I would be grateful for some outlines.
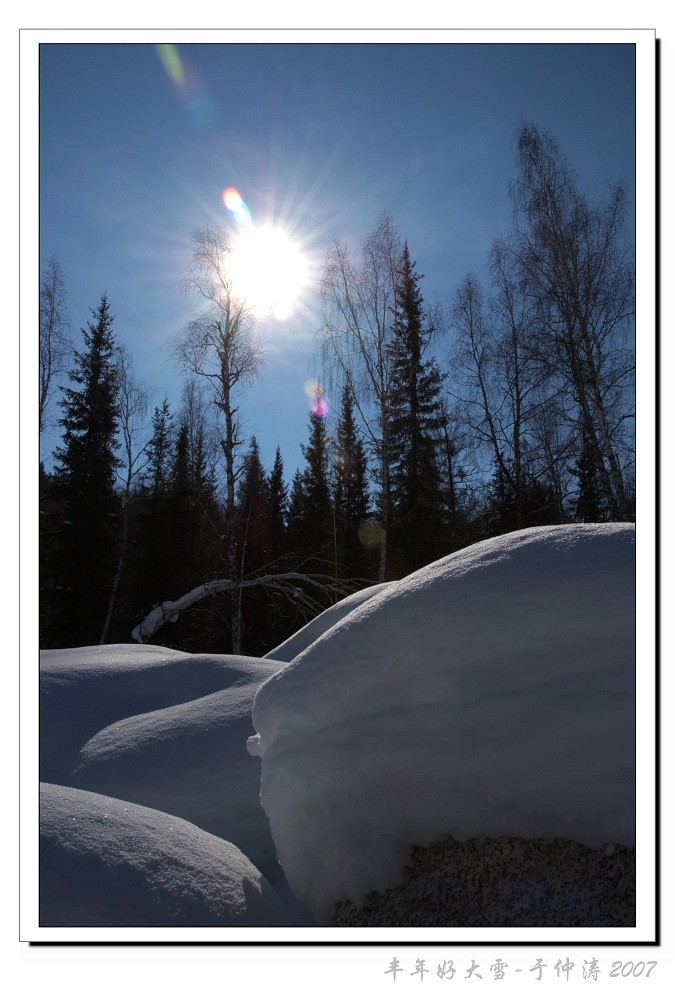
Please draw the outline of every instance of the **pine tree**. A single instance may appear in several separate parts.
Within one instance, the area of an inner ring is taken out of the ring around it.
[[[330,572],[334,567],[334,523],[329,474],[329,451],[325,425],[326,409],[321,389],[317,388],[309,423],[309,442],[300,446],[305,460],[305,469],[294,478],[291,497],[291,511],[292,541],[295,552],[296,565],[302,564],[304,572]]]
[[[120,464],[116,456],[118,417],[116,398],[117,376],[114,353],[113,320],[105,294],[97,310],[92,310],[93,321],[83,331],[85,351],[75,353],[75,368],[68,374],[73,385],[63,388],[62,446],[55,451],[57,488],[63,503],[64,515],[58,536],[54,567],[61,607],[54,637],[57,645],[86,645],[98,642],[103,628],[118,556],[116,525],[120,511],[120,502],[115,490],[115,470]]]
[[[581,451],[578,461],[571,470],[578,480],[578,493],[575,506],[575,519],[588,523],[595,523],[610,520],[609,513],[602,482],[593,455],[592,445],[588,435],[584,432]]]
[[[269,506],[268,479],[261,460],[259,446],[254,436],[244,459],[242,472],[237,491],[237,502],[235,522],[236,527],[237,549],[239,556],[239,573],[242,578],[263,568],[268,561],[269,547]]]
[[[419,285],[422,276],[417,274],[406,243],[402,253],[397,285],[397,308],[394,321],[393,368],[393,387],[389,403],[390,446],[392,459],[391,472],[392,513],[390,544],[399,574],[410,572],[438,558],[445,550],[446,517],[439,454],[444,425],[441,394],[443,379],[435,360],[424,361],[424,356],[433,329],[426,317]]]
[[[178,597],[217,573],[209,563],[212,546],[206,545],[204,540],[205,520],[203,505],[203,490],[198,453],[199,434],[190,425],[188,416],[184,413],[180,417],[177,430],[161,469],[156,464],[165,443],[165,431],[169,426],[162,413],[156,428],[150,472],[158,487],[155,497],[147,497],[145,524],[148,533],[140,538],[140,551],[146,546],[141,573],[146,582],[143,597],[143,609],[146,613],[154,606]],[[213,641],[214,624],[207,610],[201,608],[192,615],[183,616],[178,623],[168,626],[162,641],[168,646],[195,651],[205,651]]]
[[[302,535],[305,552],[312,558],[317,570],[325,572],[334,562],[333,509],[328,469],[329,463],[328,439],[326,433],[326,403],[318,386],[309,421],[309,443],[300,447],[306,464],[302,479],[303,493]]]
[[[393,353],[388,349],[392,338],[392,318],[397,301],[396,272],[400,260],[401,244],[397,227],[388,212],[382,212],[375,225],[362,241],[360,258],[353,257],[343,243],[335,238],[329,248],[321,284],[322,324],[319,333],[322,361],[330,378],[335,375],[339,384],[346,380],[354,392],[361,423],[374,465],[373,476],[378,488],[378,519],[376,548],[379,556],[378,579],[382,581],[391,576],[388,557],[389,499],[389,466],[391,451],[388,439],[389,426],[387,416],[392,378]]]
[[[364,444],[357,432],[354,416],[352,392],[349,385],[345,385],[342,396],[340,416],[337,427],[333,468],[337,558],[341,577],[367,577],[374,571],[367,553],[359,539],[359,529],[369,516],[369,500],[367,461]]]
[[[152,427],[153,433],[146,447],[148,462],[144,475],[144,488],[153,502],[157,502],[166,491],[169,474],[170,462],[172,419],[170,407],[166,396],[161,407],[155,407],[152,420]]]
[[[501,467],[495,463],[495,470],[487,489],[487,507],[481,518],[484,529],[484,536],[489,537],[525,528],[560,523],[554,492],[550,484],[529,473],[527,469],[523,470],[522,482],[517,493],[514,487],[514,477],[508,468],[505,474]]]
[[[261,460],[257,439],[253,437],[243,462],[242,471],[238,486],[235,519],[235,532],[239,562],[237,578],[241,585],[231,596],[232,620],[237,622],[237,633],[240,637],[241,651],[261,656],[274,645],[270,627],[270,596],[257,588],[245,589],[241,584],[244,580],[259,577],[270,571],[270,499],[268,478]]]
[[[303,556],[302,535],[302,529],[305,507],[305,495],[304,478],[299,468],[296,470],[292,480],[287,515],[287,527],[288,553],[291,566],[294,569],[298,567],[302,561]]]
[[[504,471],[500,464],[494,462],[494,471],[486,491],[486,509],[483,515],[483,521],[486,537],[490,537],[519,529],[524,526],[522,522],[522,488],[517,498],[511,479]],[[521,504],[516,504],[519,498]]]
[[[287,553],[288,503],[288,491],[284,478],[284,468],[280,448],[277,446],[274,464],[268,478],[267,488],[269,501],[268,517],[269,525],[269,542],[270,558],[276,565]]]
[[[196,546],[198,530],[195,509],[194,483],[192,474],[189,445],[189,429],[186,419],[181,419],[173,451],[167,495],[167,536],[165,540],[169,556],[169,569],[168,576],[163,585],[179,595],[198,582],[198,576],[196,562]]]
[[[152,435],[145,448],[147,462],[139,488],[134,499],[137,510],[135,537],[130,553],[130,571],[135,609],[134,616],[136,620],[158,603],[171,596],[171,546],[169,542],[171,527],[169,523],[168,498],[171,476],[173,444],[173,419],[167,397],[160,407],[155,407],[152,419]]]

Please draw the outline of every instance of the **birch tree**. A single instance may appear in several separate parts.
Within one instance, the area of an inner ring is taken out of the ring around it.
[[[307,620],[317,616],[329,605],[353,592],[349,581],[341,581],[337,584],[331,576],[314,574],[310,575],[290,572],[264,575],[251,579],[217,579],[198,586],[175,601],[166,601],[152,610],[132,631],[131,635],[136,642],[145,643],[167,622],[176,622],[183,611],[216,594],[230,593],[237,601],[242,590],[255,587],[264,589],[271,595],[280,594],[291,602],[294,608],[302,613]]]
[[[457,337],[457,349],[452,362],[455,374],[455,394],[465,426],[474,441],[474,447],[490,461],[494,474],[491,496],[497,511],[501,506],[500,529],[528,527],[542,516],[563,519],[564,471],[572,456],[568,390],[549,364],[544,363],[535,348],[538,318],[535,302],[516,272],[510,244],[498,239],[493,245],[489,258],[493,287],[491,296],[485,297],[476,278],[470,274],[463,281],[453,300],[453,322]],[[557,513],[552,515],[549,502],[541,510],[542,480],[555,496]]]
[[[42,270],[40,283],[39,338],[39,430],[41,434],[45,430],[46,410],[53,392],[53,382],[65,369],[66,362],[73,349],[68,334],[70,327],[67,304],[68,298],[63,270],[57,256],[52,256]]]
[[[239,472],[238,456],[243,440],[240,428],[238,399],[242,389],[253,383],[262,365],[263,349],[260,331],[254,319],[252,307],[236,294],[228,267],[231,245],[225,230],[205,228],[194,233],[192,240],[192,264],[183,281],[183,290],[197,292],[205,302],[205,309],[189,324],[186,334],[176,344],[176,353],[184,369],[204,380],[210,387],[212,402],[222,417],[223,433],[220,441],[225,469],[226,564],[229,577],[236,578],[238,565],[235,529],[236,485]],[[241,644],[241,630],[235,602],[233,603],[232,626],[232,644],[234,652],[238,652]]]
[[[390,508],[390,451],[388,437],[388,407],[391,394],[391,381],[395,357],[392,326],[396,310],[397,276],[402,248],[399,233],[391,217],[384,211],[362,243],[359,256],[355,259],[344,243],[334,238],[328,251],[321,285],[322,323],[318,336],[324,369],[337,387],[347,386],[350,390],[365,438],[375,457],[375,476],[378,483],[382,538],[380,552],[379,579],[385,580],[387,565],[387,530]]]
[[[624,482],[621,454],[625,449],[633,420],[633,357],[624,340],[634,314],[634,284],[633,265],[623,231],[626,195],[619,183],[610,188],[605,205],[591,205],[577,188],[575,176],[554,138],[533,124],[523,124],[517,135],[517,176],[511,188],[519,226],[513,243],[520,273],[537,303],[540,334],[538,344],[540,358],[567,382],[578,409],[579,434],[587,459],[594,464],[612,519],[625,520],[632,516]]]

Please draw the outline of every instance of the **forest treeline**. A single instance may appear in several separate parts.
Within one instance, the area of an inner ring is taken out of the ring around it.
[[[383,212],[356,252],[335,238],[329,246],[319,293],[322,316],[316,359],[323,377],[316,385],[301,453],[305,464],[287,477],[280,448],[270,469],[264,467],[256,439],[242,440],[241,399],[263,365],[264,347],[250,306],[236,297],[227,268],[230,247],[225,230],[197,230],[184,286],[198,295],[202,309],[174,347],[185,376],[183,395],[174,408],[167,398],[149,414],[149,390],[135,378],[130,354],[115,341],[113,308],[104,294],[82,333],[82,347],[75,351],[67,335],[67,283],[57,256],[42,268],[40,291],[40,430],[55,399],[59,408],[60,443],[40,475],[40,645],[55,648],[139,639],[190,651],[264,654],[342,596],[375,582],[396,579],[480,539],[534,525],[635,519],[634,451],[633,262],[623,230],[625,196],[620,184],[609,189],[602,205],[587,201],[554,138],[533,124],[522,124],[516,138],[516,176],[512,183],[514,230],[491,245],[487,288],[471,273],[459,282],[447,308],[425,302],[416,262],[391,216]],[[329,413],[325,394],[340,402]]]

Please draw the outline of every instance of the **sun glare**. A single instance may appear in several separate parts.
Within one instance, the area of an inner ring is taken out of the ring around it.
[[[298,245],[282,230],[271,225],[259,226],[252,224],[239,231],[235,241],[229,266],[235,293],[249,303],[258,316],[273,316],[281,320],[286,319],[293,311],[308,280],[308,268],[306,260]]]

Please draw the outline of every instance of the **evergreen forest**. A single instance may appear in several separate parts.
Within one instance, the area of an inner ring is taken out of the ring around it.
[[[280,447],[270,468],[264,466],[256,437],[243,439],[241,417],[247,393],[265,362],[260,332],[248,304],[236,297],[227,271],[228,235],[223,229],[196,230],[185,282],[202,306],[174,350],[185,379],[180,399],[152,405],[147,388],[135,378],[132,356],[116,340],[114,304],[102,295],[75,345],[66,329],[67,278],[56,255],[43,265],[40,278],[40,431],[55,412],[60,440],[51,459],[40,466],[40,646],[47,649],[141,640],[193,652],[267,653],[316,615],[348,594],[378,582],[393,580],[482,539],[536,525],[634,520],[634,262],[625,229],[625,195],[620,183],[609,189],[603,203],[591,203],[577,187],[575,175],[554,138],[537,125],[523,124],[517,133],[512,232],[494,241],[488,256],[489,283],[471,274],[453,278],[443,303],[425,299],[421,264],[389,213],[383,211],[356,250],[333,238],[317,293],[321,314],[315,361],[321,374],[309,409],[300,469],[286,469]]]

